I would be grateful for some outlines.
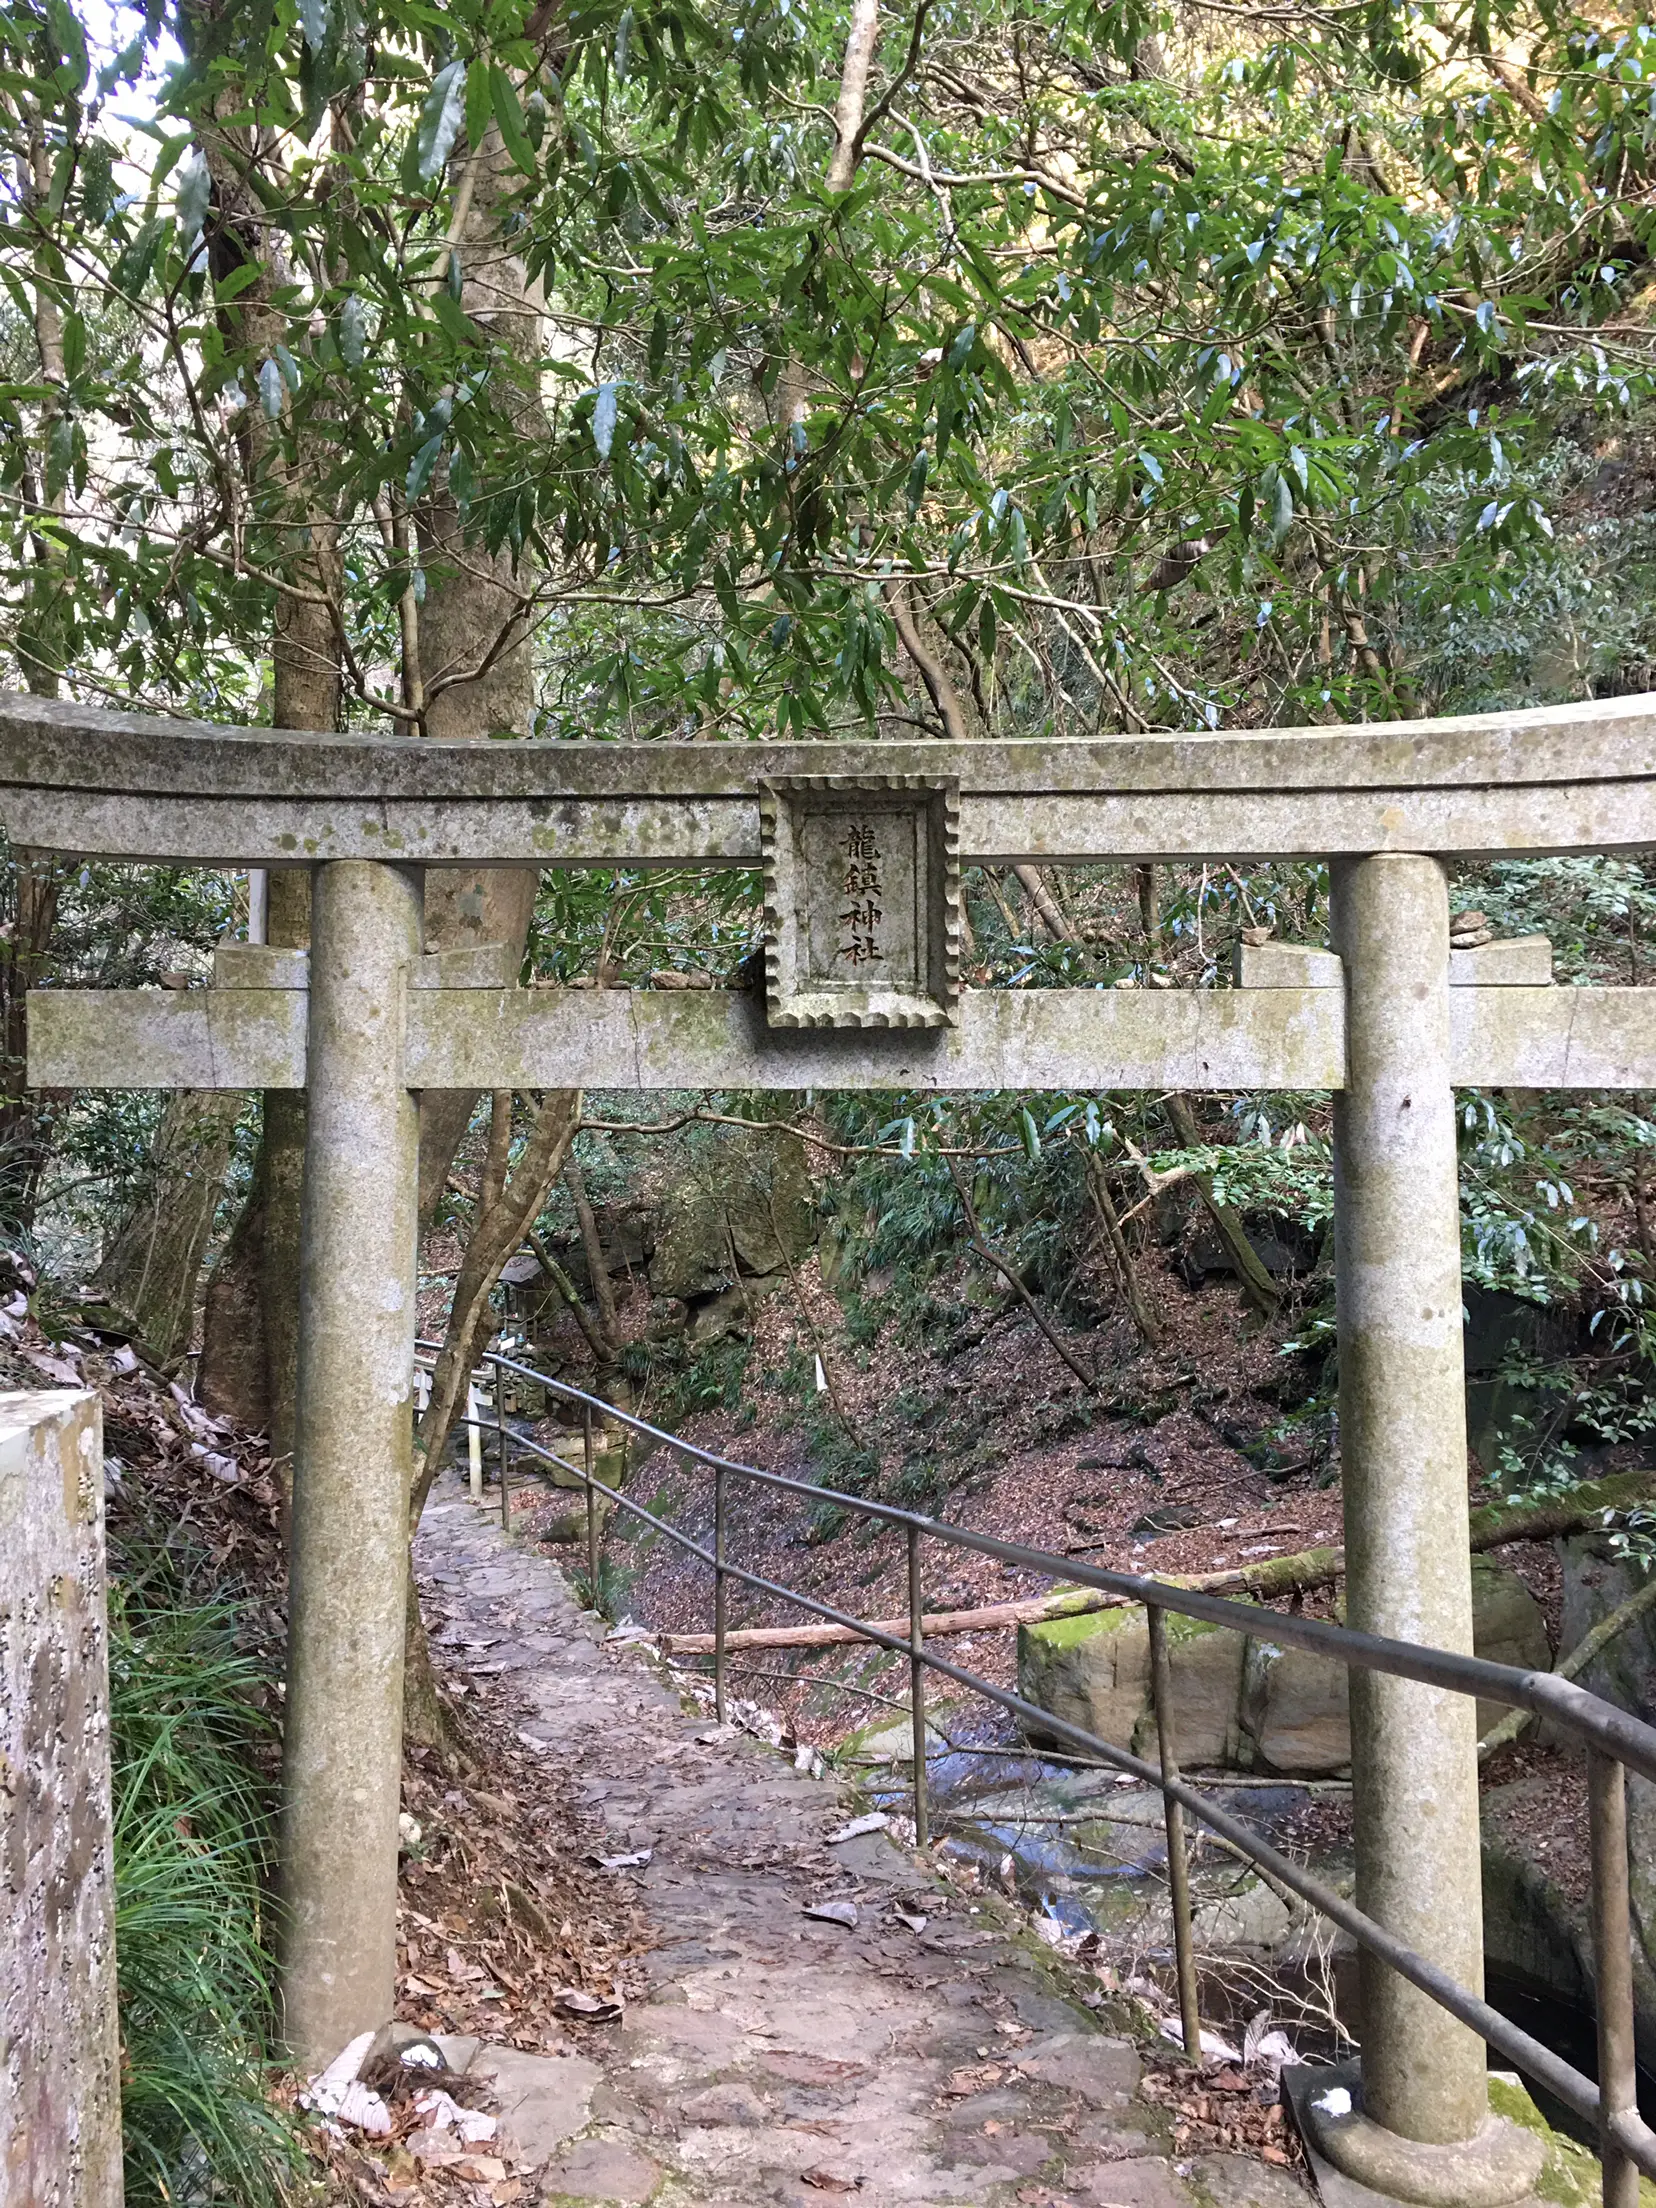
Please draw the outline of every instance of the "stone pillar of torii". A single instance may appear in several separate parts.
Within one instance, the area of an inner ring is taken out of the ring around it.
[[[1335,1230],[1349,1624],[1373,1633],[1470,1651],[1467,1475],[1454,1087],[1656,1089],[1656,992],[1554,986],[1544,941],[1450,951],[1446,860],[1656,846],[1656,699],[1364,728],[1017,743],[426,743],[221,728],[0,698],[0,814],[14,846],[185,865],[312,869],[310,953],[227,944],[201,991],[31,994],[28,1074],[36,1085],[308,1090],[283,1826],[283,2030],[295,2061],[314,2067],[393,2010],[401,1694],[416,1275],[416,1093],[434,1088],[1206,1089],[1335,1091]],[[1236,989],[975,991],[960,987],[960,866],[981,863],[1329,859],[1334,945],[1244,952]],[[768,955],[762,993],[520,990],[502,949],[425,954],[420,941],[421,868],[508,865],[764,866]],[[1419,1684],[1362,1672],[1351,1682],[1358,1904],[1473,1991],[1482,1973],[1475,1704]],[[1362,2125],[1339,2127],[1339,2152],[1357,2179],[1408,2164],[1413,2198],[1461,2201],[1471,2165],[1490,2205],[1527,2192],[1534,2163],[1488,2115],[1482,2042],[1424,1996],[1363,1958]]]

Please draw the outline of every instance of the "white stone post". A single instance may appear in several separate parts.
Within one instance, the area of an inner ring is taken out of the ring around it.
[[[1472,1643],[1462,1299],[1455,1117],[1451,1085],[1447,881],[1442,865],[1427,856],[1384,854],[1334,867],[1334,930],[1347,992],[1347,1084],[1335,1103],[1335,1190],[1340,1436],[1347,1561],[1347,1623],[1362,1631],[1470,1653]],[[1475,1702],[1425,1685],[1354,1669],[1351,1702],[1358,1905],[1473,1992],[1482,1992],[1482,1921]],[[1483,2045],[1479,2037],[1366,1953],[1360,1959],[1362,2118],[1327,2128],[1320,2144],[1338,2166],[1379,2192],[1423,2202],[1492,2203],[1522,2198],[1536,2169],[1515,2128],[1489,2122]]]
[[[115,1960],[101,1415],[96,1394],[62,1390],[0,1395],[0,2208],[121,2208],[122,2172]]]
[[[404,1019],[410,966],[420,950],[420,890],[415,872],[375,862],[347,860],[319,864],[314,875],[308,1028],[308,1110],[300,1281],[300,1342],[290,1554],[289,1650],[284,1752],[282,1990],[284,2042],[297,2065],[312,2070],[392,2015],[417,1247],[417,1110],[403,1077]]]

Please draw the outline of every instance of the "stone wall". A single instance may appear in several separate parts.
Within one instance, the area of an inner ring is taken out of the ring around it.
[[[0,1394],[0,2208],[117,2208],[122,2196],[114,1939],[101,1413],[93,1393]]]

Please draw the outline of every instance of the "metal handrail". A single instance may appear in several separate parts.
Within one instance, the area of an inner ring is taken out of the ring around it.
[[[1142,1574],[1119,1573],[722,1457],[499,1351],[481,1359],[496,1370],[503,1523],[509,1524],[508,1455],[513,1447],[575,1476],[585,1490],[589,1584],[596,1601],[599,1551],[598,1494],[711,1568],[715,1589],[715,1704],[721,1723],[726,1717],[726,1587],[731,1580],[787,1602],[909,1660],[916,1837],[925,1846],[928,1826],[923,1676],[931,1671],[1159,1792],[1165,1805],[1183,2043],[1198,2051],[1194,1963],[1181,1815],[1186,1810],[1473,2031],[1598,2131],[1607,2204],[1636,2204],[1638,2172],[1656,2178],[1656,2134],[1637,2114],[1624,1769],[1656,1779],[1656,1730],[1572,1683],[1539,1673],[1232,1602]],[[1182,1778],[1174,1755],[1169,1678],[1159,1614],[1166,1610],[1281,1643],[1354,1666],[1545,1714],[1588,1745],[1600,2087]],[[924,1537],[1144,1605],[1152,1625],[1152,1690],[1161,1754],[1160,1769],[925,1647],[918,1558]],[[730,1562],[726,1554],[726,1480],[732,1475],[906,1529],[911,1632],[904,1638]],[[594,1476],[594,1418],[617,1424],[714,1471],[716,1535],[711,1549]],[[506,1426],[500,1378],[512,1373],[582,1409],[584,1462],[577,1464]]]

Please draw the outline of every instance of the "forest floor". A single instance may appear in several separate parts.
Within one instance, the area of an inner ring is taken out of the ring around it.
[[[474,1739],[487,1736],[494,1813],[524,1816],[546,1848],[583,1854],[607,1896],[586,1909],[609,1964],[585,1991],[610,2014],[587,2023],[548,2009],[531,1984],[536,1916],[557,1905],[552,1886],[527,1896],[497,1872],[494,1913],[454,1893],[456,1850],[406,1869],[399,2010],[413,2024],[512,2046],[509,2058],[477,2053],[470,2074],[496,2072],[503,2132],[486,2153],[433,2166],[374,2150],[384,2199],[774,2204],[853,2194],[871,2203],[980,2203],[993,2208],[1302,2208],[1306,2199],[1271,2080],[1230,2070],[1203,2081],[1134,2035],[1134,2010],[1038,1941],[1014,1904],[960,1884],[877,1829],[835,1841],[859,1805],[774,1746],[711,1721],[638,1646],[579,1609],[560,1570],[478,1508],[452,1472],[436,1488],[417,1539],[417,1566],[435,1653]],[[466,1787],[434,1778],[413,1797],[429,1845],[446,1814],[470,1810]],[[565,1800],[554,1831],[547,1822],[547,1787]]]
[[[1286,1416],[1277,1397],[1290,1376],[1280,1324],[1262,1324],[1227,1277],[1187,1286],[1160,1253],[1142,1266],[1142,1285],[1162,1328],[1159,1346],[1148,1351],[1123,1323],[1060,1332],[1074,1355],[1101,1372],[1097,1390],[1084,1390],[1020,1310],[1011,1305],[966,1353],[908,1343],[892,1325],[866,1345],[851,1341],[841,1307],[809,1261],[798,1269],[798,1300],[778,1294],[756,1311],[744,1402],[669,1421],[677,1434],[730,1459],[835,1489],[834,1444],[847,1429],[882,1460],[879,1478],[854,1490],[997,1537],[1116,1570],[1192,1575],[1343,1542],[1343,1510],[1337,1453],[1331,1462],[1325,1422]],[[866,1619],[907,1614],[906,1544],[901,1530],[839,1512],[823,1502],[731,1483],[728,1554],[742,1568]],[[839,1647],[731,1659],[740,1691],[770,1704],[807,1739],[825,1748],[880,1713],[880,1696],[906,1697],[906,1664],[880,1651]],[[707,1631],[711,1624],[711,1579],[704,1565],[635,1522],[616,1521],[607,1544],[606,1606],[664,1633]],[[934,1542],[922,1548],[925,1609],[964,1610],[1047,1593],[1052,1578]],[[669,1450],[633,1444],[628,1494],[706,1545],[713,1531],[713,1476]],[[1555,1545],[1523,1542],[1499,1551],[1535,1595],[1555,1648],[1561,1631],[1561,1574]],[[949,1654],[999,1685],[1015,1683],[1016,1630],[1002,1627],[953,1637]],[[838,1415],[823,1394],[803,1406],[777,1380],[821,1344],[831,1365]],[[732,1585],[731,1625],[808,1623],[798,1608]],[[1334,1617],[1338,1585],[1291,1598],[1297,1612]],[[1636,1446],[1604,1450],[1594,1472],[1618,1471],[1644,1461]],[[1469,1458],[1469,1497],[1478,1504],[1499,1492]]]

